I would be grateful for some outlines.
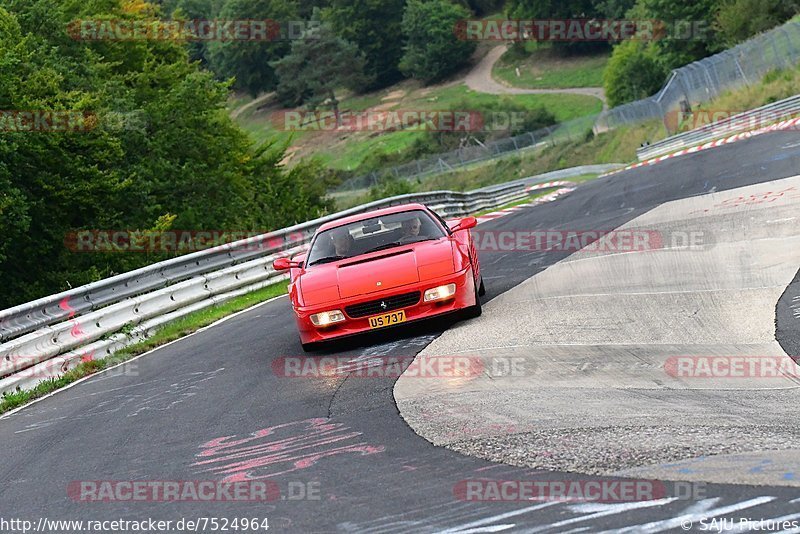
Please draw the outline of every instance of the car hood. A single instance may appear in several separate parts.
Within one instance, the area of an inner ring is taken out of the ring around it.
[[[304,305],[311,306],[341,299],[383,291],[447,275],[454,273],[453,246],[449,239],[443,238],[435,241],[426,241],[364,255],[333,263],[312,267],[302,274],[299,279]]]

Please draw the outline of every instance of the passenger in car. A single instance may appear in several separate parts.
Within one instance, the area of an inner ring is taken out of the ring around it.
[[[331,237],[334,249],[335,255],[346,257],[351,254],[353,247],[354,239],[350,233],[345,227],[340,229],[336,229],[331,232]]]

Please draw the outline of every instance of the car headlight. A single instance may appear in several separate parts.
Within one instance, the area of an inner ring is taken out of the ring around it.
[[[345,320],[345,317],[341,310],[333,310],[310,315],[311,322],[316,326],[326,326],[331,324],[340,322]]]
[[[446,299],[453,296],[456,290],[456,285],[453,283],[441,286],[440,286],[426,290],[424,294],[424,301],[427,302]]]

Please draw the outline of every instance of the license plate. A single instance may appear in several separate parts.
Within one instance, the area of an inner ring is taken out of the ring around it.
[[[369,319],[370,328],[381,328],[401,323],[406,321],[405,311],[403,310],[393,312],[371,317]]]

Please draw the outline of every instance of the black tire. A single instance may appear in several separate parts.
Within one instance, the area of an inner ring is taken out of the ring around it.
[[[301,341],[301,346],[304,352],[308,353],[309,352],[313,352],[319,349],[319,343],[302,343]]]
[[[484,282],[481,275],[481,277],[480,284],[478,294],[480,296],[484,296],[486,293]]]
[[[482,307],[480,299],[480,291],[476,283],[475,292],[475,297],[476,303],[475,305],[465,309],[465,318],[476,318],[482,315]],[[482,286],[482,280],[481,283]]]

